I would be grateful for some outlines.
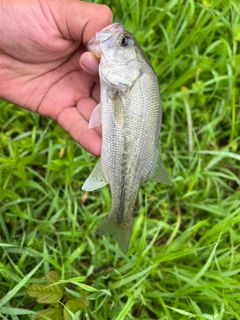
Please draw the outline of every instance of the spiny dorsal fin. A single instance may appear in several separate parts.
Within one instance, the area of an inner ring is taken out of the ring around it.
[[[163,161],[160,156],[158,154],[156,163],[149,175],[147,179],[147,181],[163,183],[164,184],[171,185],[171,186],[173,185],[170,179],[166,169],[164,165]]]

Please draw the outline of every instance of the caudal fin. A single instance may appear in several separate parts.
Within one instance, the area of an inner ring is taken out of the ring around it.
[[[128,249],[132,228],[132,224],[126,227],[119,224],[114,221],[112,221],[108,214],[102,221],[95,232],[99,235],[107,235],[109,234],[113,236],[117,242],[121,250],[125,253],[129,250]]]

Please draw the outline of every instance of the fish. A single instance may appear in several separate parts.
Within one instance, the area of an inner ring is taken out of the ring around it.
[[[89,128],[94,128],[102,124],[102,146],[100,158],[90,175],[82,186],[84,191],[92,191],[109,184],[110,188],[112,201],[110,210],[101,222],[96,231],[97,235],[110,235],[114,237],[120,248],[125,254],[128,250],[132,229],[134,208],[139,188],[142,183],[149,181],[172,185],[171,181],[159,153],[158,144],[162,120],[162,108],[158,80],[151,64],[132,33],[125,30],[122,24],[116,22],[99,31],[87,44],[87,49],[96,57],[100,59],[99,67],[100,89],[100,102],[92,112],[89,123]]]

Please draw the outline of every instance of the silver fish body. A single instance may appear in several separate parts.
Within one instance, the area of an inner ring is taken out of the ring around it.
[[[112,203],[110,211],[102,221],[97,230],[97,234],[112,234],[123,252],[127,251],[131,234],[134,206],[140,184],[146,181],[154,181],[172,185],[159,154],[158,145],[162,116],[161,102],[157,78],[151,65],[132,34],[126,31],[120,23],[115,23],[101,30],[87,45],[88,49],[100,59],[99,71],[100,79],[100,103],[93,112],[88,126],[93,127],[102,124],[102,148],[100,160],[83,186],[83,190],[91,191],[109,183],[111,191]]]

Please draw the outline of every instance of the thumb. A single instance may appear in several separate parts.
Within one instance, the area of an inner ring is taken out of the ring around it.
[[[69,0],[67,1],[63,1],[65,5],[60,9],[64,17],[64,19],[61,18],[59,22],[58,21],[58,26],[64,38],[71,40],[82,42],[84,45],[94,36],[97,31],[99,31],[108,25],[112,23],[112,13],[109,7],[105,5],[96,4],[84,2],[77,0]]]

